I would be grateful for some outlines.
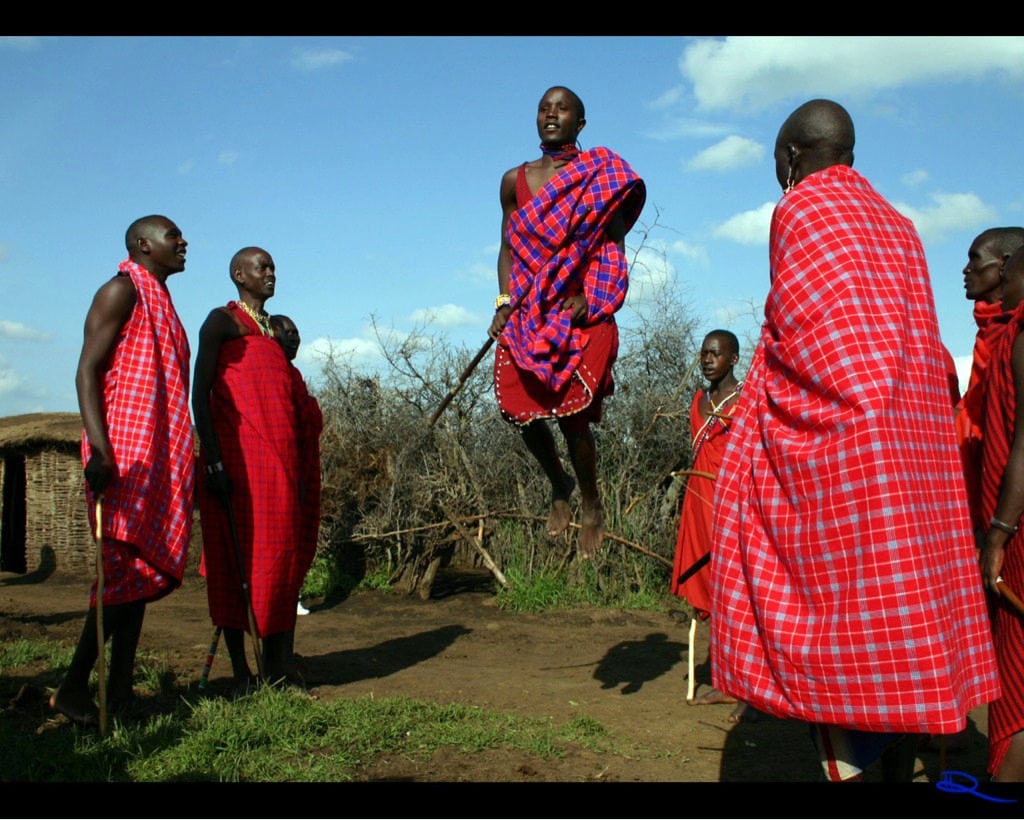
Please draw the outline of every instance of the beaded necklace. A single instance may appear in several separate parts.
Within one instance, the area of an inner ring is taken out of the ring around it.
[[[247,315],[255,321],[260,329],[262,335],[273,336],[273,331],[268,314],[264,313],[261,315],[256,312],[246,303],[240,299],[236,302]]]

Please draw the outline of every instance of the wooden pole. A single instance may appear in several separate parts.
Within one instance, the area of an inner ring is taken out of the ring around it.
[[[102,510],[101,495],[97,495],[95,503],[96,531],[96,562],[97,582],[95,616],[96,620],[97,642],[98,697],[99,703],[99,733],[101,737],[105,737],[107,722],[106,671],[105,642],[103,616],[104,572],[103,573]]]

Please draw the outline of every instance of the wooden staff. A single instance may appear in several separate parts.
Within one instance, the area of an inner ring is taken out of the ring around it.
[[[996,578],[996,583],[1002,597],[1006,599],[1019,616],[1024,617],[1024,603],[1001,577]]]
[[[107,720],[105,640],[104,636],[103,613],[104,576],[102,554],[102,510],[101,495],[97,495],[95,503],[96,530],[95,534],[96,544],[96,565],[97,579],[96,602],[95,610],[98,654],[97,655],[99,714],[99,733],[101,737],[105,736]]]
[[[428,426],[432,427],[440,416],[450,403],[494,343],[494,339],[489,336],[487,340],[460,375],[456,384],[448,393],[442,401],[429,420]]]
[[[238,570],[241,589],[246,607],[258,676],[261,681],[265,680],[260,638],[257,627],[248,580],[245,573],[242,553],[230,499],[225,496],[224,501],[230,528],[236,565]]]

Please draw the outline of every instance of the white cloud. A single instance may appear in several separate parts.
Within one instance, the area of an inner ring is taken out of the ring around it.
[[[9,251],[7,246],[3,244],[0,244],[0,262],[6,261],[9,255]]]
[[[327,337],[318,337],[311,342],[303,344],[296,358],[296,365],[307,379],[313,381],[323,364],[328,361],[335,360],[342,361],[356,369],[371,368],[380,365],[383,361],[379,345],[372,339],[355,337],[344,339],[335,339]]]
[[[293,66],[304,71],[315,71],[341,64],[353,60],[354,56],[349,52],[339,49],[306,49],[296,53],[292,61]]]
[[[644,302],[657,299],[663,294],[667,285],[675,276],[675,269],[669,260],[665,248],[651,243],[639,249],[630,269],[629,280],[629,288],[627,292],[627,305],[637,311]]]
[[[996,218],[996,210],[986,204],[974,193],[950,194],[938,193],[931,196],[934,204],[926,208],[918,208],[904,203],[894,202],[893,207],[912,220],[922,240],[939,239],[950,232],[957,232],[989,224]]]
[[[760,110],[790,98],[809,99],[816,96],[869,95],[888,88],[935,80],[962,81],[996,74],[1014,80],[1024,75],[1024,37],[918,36],[743,36],[718,39],[700,39],[688,45],[679,60],[680,71],[691,83],[700,110]]]
[[[668,118],[664,123],[655,130],[647,131],[646,136],[656,141],[665,142],[683,138],[719,138],[731,131],[731,126],[689,118],[676,118]]]
[[[231,165],[235,163],[240,155],[238,151],[227,149],[229,150],[222,150],[218,156],[218,163],[225,165]]]
[[[716,144],[700,152],[685,164],[691,170],[725,171],[755,164],[761,161],[765,153],[764,147],[756,141],[736,135],[730,135]]]
[[[409,317],[409,321],[416,325],[430,326],[436,328],[444,328],[474,326],[481,326],[485,323],[479,316],[460,306],[449,303],[441,306],[418,309],[412,312]]]
[[[725,239],[747,245],[767,244],[769,237],[771,218],[776,202],[767,202],[758,208],[735,215],[719,225],[713,231],[713,235],[717,238]]]
[[[41,332],[20,323],[7,320],[0,320],[0,339],[31,341],[45,340],[49,338],[49,334]]]
[[[674,86],[649,103],[649,107],[656,110],[663,109],[671,107],[680,101],[686,91],[680,86]]]
[[[196,164],[195,159],[189,159],[182,162],[178,166],[178,173],[182,175],[187,175],[193,170]]]
[[[900,178],[903,184],[909,187],[918,187],[930,179],[928,172],[922,169],[918,169],[907,173]]]

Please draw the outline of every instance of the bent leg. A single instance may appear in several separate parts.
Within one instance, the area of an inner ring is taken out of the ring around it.
[[[90,608],[86,616],[82,631],[71,662],[64,679],[51,696],[49,702],[50,707],[66,716],[74,722],[84,725],[99,725],[99,712],[90,695],[88,687],[89,677],[98,657],[96,621],[96,608]]]

